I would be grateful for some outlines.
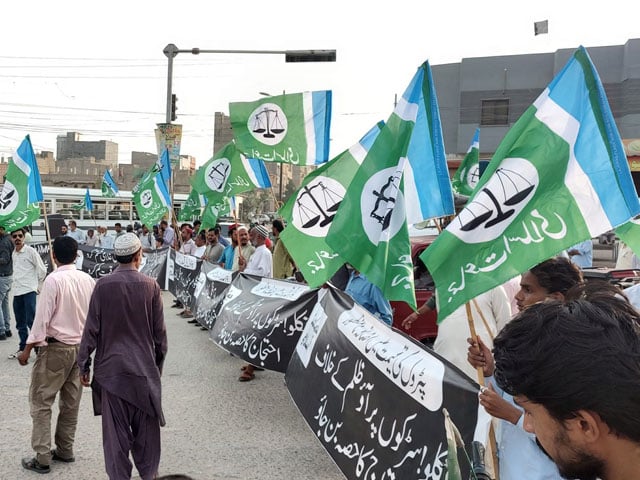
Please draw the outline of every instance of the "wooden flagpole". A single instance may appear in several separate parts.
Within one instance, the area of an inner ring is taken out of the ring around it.
[[[493,420],[490,425],[489,434],[489,443],[491,450],[491,455],[495,479],[495,480],[499,480],[499,466],[497,456],[497,449]],[[478,345],[478,337],[472,315],[470,302],[466,302],[465,307],[471,339]],[[485,378],[482,366],[478,366],[477,371],[478,383],[482,386],[484,386]],[[476,303],[476,308],[478,308]]]

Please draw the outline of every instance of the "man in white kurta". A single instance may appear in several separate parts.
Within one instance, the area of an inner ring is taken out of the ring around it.
[[[271,278],[272,276],[272,254],[265,244],[268,232],[263,225],[257,225],[251,229],[250,234],[251,243],[257,248],[247,262],[244,257],[240,258],[239,265],[239,271],[246,273]],[[252,380],[254,377],[255,366],[248,364],[242,367],[242,372],[238,380],[244,382]]]
[[[471,337],[467,316],[466,308],[464,304],[447,317],[439,324],[437,337],[434,346],[434,351],[444,357],[459,368],[474,381],[478,381],[477,372],[467,361],[467,353],[468,349],[467,338]],[[478,296],[470,301],[471,311],[476,332],[487,345],[492,348],[494,337],[511,318],[511,311],[510,302],[502,285]]]

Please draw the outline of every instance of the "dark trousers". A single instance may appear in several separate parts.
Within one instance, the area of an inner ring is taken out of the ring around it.
[[[140,476],[144,480],[150,480],[156,477],[159,465],[161,451],[160,428],[159,418],[149,415],[130,403],[102,389],[101,394],[103,445],[106,471],[110,480],[127,480],[131,478],[132,466],[129,456],[130,451]]]
[[[29,333],[29,329],[32,327],[35,315],[36,305],[36,292],[30,292],[25,294],[16,296],[13,297],[13,307],[16,325],[19,335],[19,350],[22,351],[24,350]]]

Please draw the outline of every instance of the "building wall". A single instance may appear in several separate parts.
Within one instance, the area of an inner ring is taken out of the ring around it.
[[[57,161],[64,161],[70,158],[85,157],[93,157],[99,160],[103,160],[115,166],[118,162],[118,144],[107,140],[91,141],[81,141],[79,132],[67,132],[66,135],[57,137]]]
[[[233,139],[233,133],[230,122],[230,117],[221,112],[214,112],[214,129],[213,150],[212,155],[223,147]]]
[[[480,154],[492,154],[511,127],[547,86],[574,53],[575,49],[562,49],[552,53],[472,58],[463,59],[461,63],[431,66],[438,98],[446,153],[462,155],[467,150],[476,128],[480,127]],[[623,138],[640,138],[640,43],[640,39],[632,39],[623,45],[586,48],[601,78],[618,128]],[[509,115],[508,124],[503,126],[480,126],[482,99],[509,99]]]

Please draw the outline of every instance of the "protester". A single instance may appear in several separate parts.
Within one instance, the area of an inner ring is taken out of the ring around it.
[[[640,418],[638,414],[640,394],[640,316],[622,297],[600,293],[566,303],[546,302],[531,306],[514,319],[495,339],[494,348],[497,384],[514,397],[527,414],[523,416],[524,429],[535,436],[548,455],[553,459],[564,478],[626,480],[638,478],[640,470]]]
[[[114,225],[116,239],[121,236],[125,234],[126,232],[122,230],[122,228],[121,223],[117,222]]]
[[[29,393],[30,412],[33,422],[31,444],[37,456],[31,458],[23,458],[23,468],[40,473],[49,473],[51,460],[70,463],[75,461],[73,448],[82,388],[77,362],[77,355],[91,296],[95,283],[88,274],[76,269],[75,264],[78,247],[77,241],[69,236],[55,238],[52,246],[53,260],[58,268],[45,279],[37,306],[34,323],[23,352],[18,358],[21,365],[26,365],[32,348],[36,348],[38,352],[32,371]],[[55,431],[56,449],[51,450],[51,427],[52,407],[58,393],[60,406]]]
[[[115,237],[109,234],[106,228],[107,227],[98,227],[101,229],[100,246],[103,248],[109,249],[113,249],[113,248]]]
[[[175,233],[174,229],[170,226],[166,220],[162,220],[160,223],[160,232],[162,236],[163,240],[163,246],[167,246],[173,248],[175,240]]]
[[[367,279],[362,273],[352,268],[345,291],[349,295],[359,304],[372,314],[377,317],[390,326],[392,325],[392,318],[393,312],[389,302],[384,296],[381,290]]]
[[[294,262],[284,244],[279,238],[280,234],[284,229],[284,225],[282,221],[276,218],[272,223],[272,233],[274,237],[273,258],[273,270],[274,278],[284,279],[289,278],[293,275]]]
[[[591,239],[588,239],[569,248],[567,252],[572,262],[580,268],[591,268],[593,265],[593,244]]]
[[[46,268],[40,256],[34,248],[24,243],[24,233],[21,228],[12,232],[11,236],[15,247],[12,255],[13,267],[13,284],[12,288],[13,298],[13,310],[19,335],[19,344],[18,351],[9,355],[9,358],[17,358],[25,348],[28,335],[33,323],[36,307],[36,298],[39,288],[46,275]]]
[[[257,225],[252,228],[250,233],[251,243],[255,246],[255,250],[247,261],[245,256],[240,258],[239,267],[239,271],[249,274],[272,278],[272,252],[265,246],[265,241],[268,236],[268,231],[263,225]],[[250,364],[247,364],[241,368],[242,372],[238,380],[244,382],[252,380],[255,376],[256,367]]]
[[[229,227],[229,234],[231,239],[231,243],[225,247],[221,256],[218,260],[218,264],[222,267],[228,270],[232,270],[233,266],[235,253],[235,248],[238,246],[237,233],[238,224],[234,224]]]
[[[189,225],[183,225],[180,230],[182,243],[180,247],[179,252],[186,255],[193,255],[195,251],[196,247],[195,243],[192,237],[193,231]]]
[[[493,377],[494,369],[493,358],[490,350],[480,337],[476,342],[469,338],[468,361],[475,368],[482,368],[488,386],[482,390],[479,396],[481,404],[489,414],[500,420],[501,440],[498,445],[498,453],[500,464],[500,479],[505,480],[561,479],[557,469],[536,443],[535,439],[523,430],[524,417],[522,408],[515,404],[514,399],[497,386]],[[582,276],[580,270],[565,257],[555,257],[539,264],[523,274],[521,278],[521,288],[516,297],[518,308],[521,313],[533,305],[543,301],[554,300],[564,301],[571,290],[582,284]],[[526,459],[528,468],[523,472],[522,465]]]
[[[156,241],[153,235],[146,225],[141,225],[141,231],[138,235],[141,242],[143,252],[148,252],[152,251],[156,249]]]
[[[68,232],[68,228],[66,224],[63,224],[60,228],[60,235],[65,236],[66,236]]]
[[[244,226],[239,226],[236,231],[237,241],[237,245],[234,250],[232,271],[238,271],[240,261],[243,261],[246,265],[255,249],[250,242],[249,230]]]
[[[219,237],[217,232],[215,228],[210,228],[206,234],[206,238],[207,244],[205,250],[204,256],[204,260],[205,260],[211,263],[218,263],[218,262],[224,251],[224,248],[220,242],[219,244]]]
[[[207,246],[207,233],[203,230],[198,232],[194,238],[195,248],[193,255],[194,256],[199,259],[204,259]]]
[[[230,245],[231,245],[231,242],[224,237],[221,232],[221,228],[219,225],[215,225],[214,228],[215,233],[218,238],[219,243],[225,248]],[[236,224],[229,226],[228,231],[229,236],[231,236],[231,228],[234,228],[238,225]]]
[[[94,247],[98,246],[98,238],[95,234],[94,230],[92,229],[88,229],[87,234],[86,246]]]
[[[165,423],[161,405],[161,372],[167,349],[167,340],[160,287],[156,281],[138,272],[142,257],[141,242],[135,234],[124,234],[115,241],[114,255],[120,265],[112,274],[99,279],[92,295],[78,358],[82,384],[92,387],[95,415],[102,415],[103,445],[106,471],[111,479],[131,478],[132,466],[129,456],[130,452],[142,480],[149,480],[156,476],[161,454],[160,429]],[[95,352],[93,381],[90,382],[91,353]]]
[[[75,220],[69,220],[69,228],[66,235],[71,237],[76,240],[78,244],[86,244],[86,237],[85,233],[81,230],[77,228],[77,224]]]
[[[11,322],[9,304],[9,294],[12,285],[13,267],[12,254],[14,250],[14,245],[8,233],[6,233],[4,226],[0,225],[0,340],[5,340],[13,335],[9,326]]]
[[[459,368],[471,379],[478,381],[477,369],[469,364],[467,357],[467,339],[470,335],[470,330],[466,306],[463,305],[446,317],[438,326],[438,333],[433,346],[434,351],[441,355]],[[469,303],[470,311],[473,321],[475,332],[489,348],[493,345],[493,340],[497,334],[511,318],[511,309],[510,302],[503,287],[498,286],[472,299]]]
[[[239,271],[246,273],[265,277],[272,278],[272,254],[266,246],[265,242],[268,235],[267,229],[261,225],[257,225],[251,229],[250,236],[251,245],[254,247],[254,251],[249,256],[245,254],[239,260]],[[239,227],[241,233],[243,227]]]

